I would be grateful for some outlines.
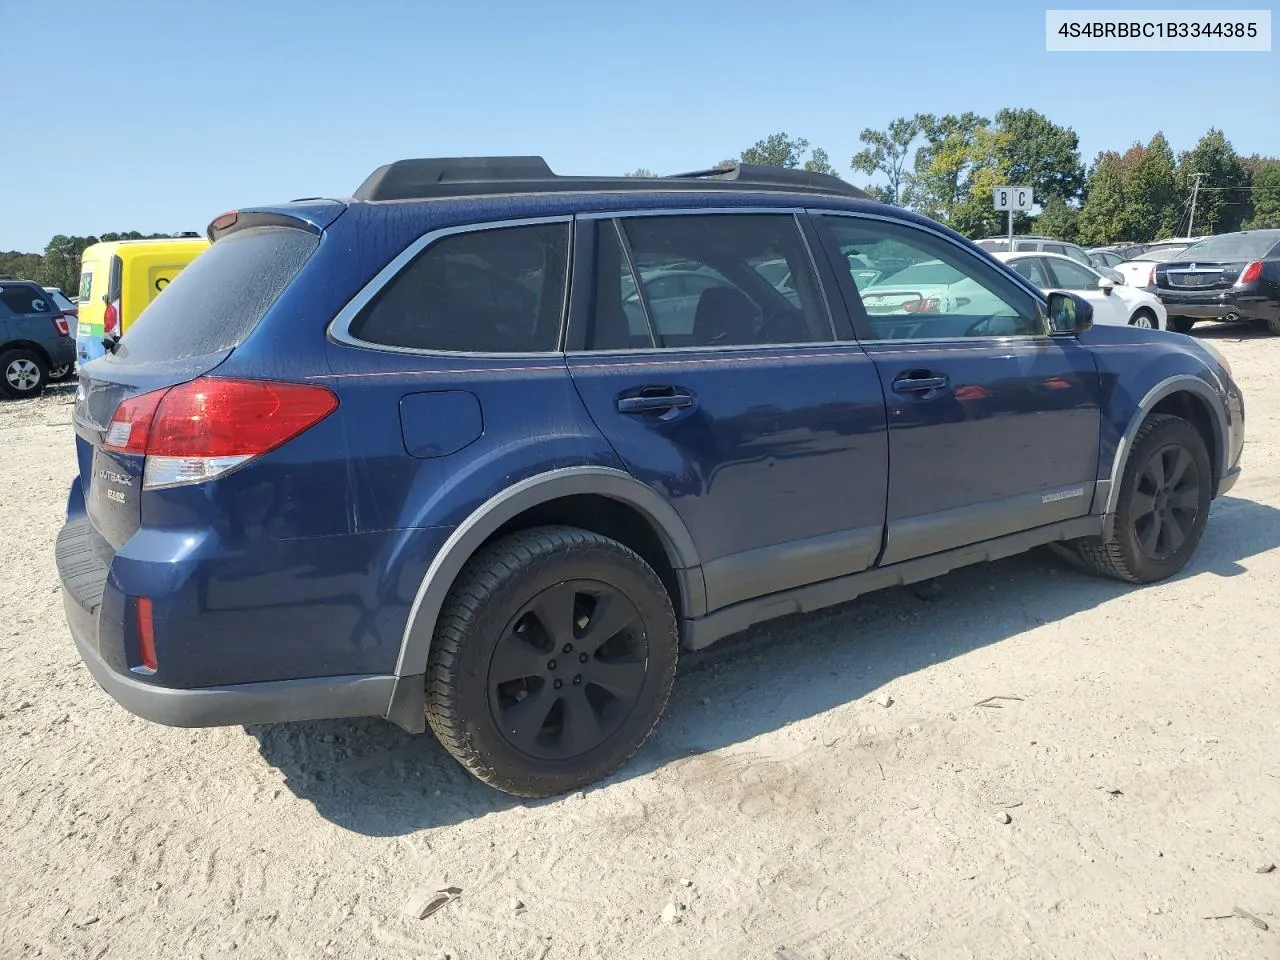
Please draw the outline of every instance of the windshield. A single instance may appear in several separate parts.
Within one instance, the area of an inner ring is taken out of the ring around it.
[[[1185,249],[1185,259],[1201,259],[1219,261],[1248,260],[1260,259],[1268,254],[1280,241],[1280,231],[1260,231],[1219,235],[1204,239]]]

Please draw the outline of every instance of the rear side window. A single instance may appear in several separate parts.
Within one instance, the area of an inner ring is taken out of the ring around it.
[[[134,361],[171,360],[222,352],[238,346],[251,332],[317,248],[319,237],[301,229],[271,226],[246,229],[221,238],[186,267],[141,313],[122,338],[116,355]]]
[[[385,346],[434,351],[500,353],[546,352],[557,350],[564,309],[570,225],[566,222],[512,226],[447,235],[433,242],[406,267],[396,274],[358,314],[350,326],[350,334],[361,341]]]
[[[715,214],[638,217],[620,221],[630,246],[644,304],[633,294],[624,300],[623,308],[643,306],[661,348],[780,344],[830,341],[834,337],[805,243],[793,216],[785,214]]]
[[[0,301],[16,314],[51,314],[54,310],[54,299],[46,292],[23,283],[16,283],[8,285],[0,284]]]
[[[24,284],[0,285],[0,300],[12,313],[22,315],[53,312],[53,301],[51,296],[43,290]]]

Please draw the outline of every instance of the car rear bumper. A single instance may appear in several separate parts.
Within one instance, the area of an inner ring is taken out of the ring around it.
[[[1207,292],[1188,292],[1159,288],[1157,294],[1170,316],[1180,316],[1198,319],[1220,319],[1233,314],[1243,319],[1274,319],[1280,316],[1280,304],[1263,296],[1255,295],[1236,289]]]
[[[343,676],[241,684],[207,688],[177,689],[154,685],[117,671],[102,658],[96,646],[97,615],[81,606],[64,585],[63,598],[70,630],[78,652],[95,681],[124,708],[145,719],[172,726],[195,727],[264,723],[361,716],[383,716],[387,711],[396,678],[389,676]]]
[[[50,359],[51,367],[55,368],[68,366],[76,362],[76,342],[71,336],[57,338],[47,344]]]
[[[140,666],[136,609],[127,582],[138,575],[139,560],[113,556],[87,520],[76,480],[69,500],[67,521],[59,535],[55,554],[68,626],[78,652],[97,683],[126,709],[146,719],[174,726],[215,726],[361,716],[387,716],[397,678],[391,675],[346,673],[329,676],[268,677],[256,682],[190,683],[191,671],[172,671],[186,686],[167,682],[163,655],[159,675]],[[169,652],[176,657],[196,640],[188,624],[178,621]],[[229,645],[217,660],[234,659],[238,668],[246,667],[243,649]],[[306,635],[316,642],[316,662],[326,663],[319,645],[321,638],[312,631]],[[174,567],[167,561],[154,566]]]

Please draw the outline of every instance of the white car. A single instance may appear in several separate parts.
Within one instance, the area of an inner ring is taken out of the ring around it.
[[[1140,287],[1116,284],[1096,271],[1062,255],[1043,253],[994,253],[995,257],[1005,262],[1018,273],[1043,290],[1066,290],[1076,293],[1090,302],[1094,309],[1093,321],[1099,324],[1129,325],[1151,329],[1167,330],[1167,314],[1164,306],[1157,298]]]
[[[1115,269],[1123,275],[1127,286],[1141,289],[1153,284],[1153,273],[1155,265],[1175,258],[1194,242],[1194,239],[1176,238],[1157,242],[1151,245],[1141,255],[1116,265]]]

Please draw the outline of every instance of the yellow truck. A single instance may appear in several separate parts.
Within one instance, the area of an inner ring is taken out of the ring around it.
[[[209,240],[199,237],[169,238],[103,242],[87,247],[83,253],[79,292],[78,324],[76,333],[77,361],[82,364],[103,355],[105,337],[122,335],[133,321],[179,272],[209,246]]]

